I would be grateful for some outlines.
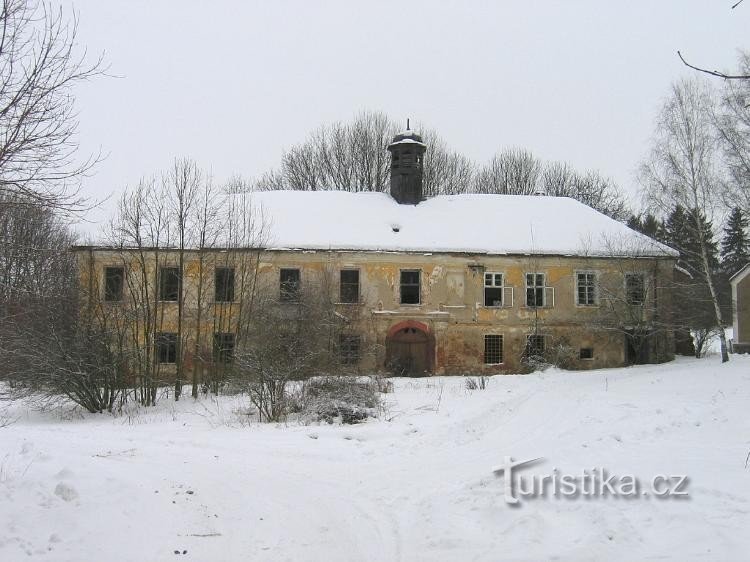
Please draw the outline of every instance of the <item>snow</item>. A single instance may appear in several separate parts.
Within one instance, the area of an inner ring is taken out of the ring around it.
[[[750,357],[735,356],[724,366],[716,359],[683,359],[670,364],[573,373],[554,371],[523,376],[493,376],[486,390],[468,391],[462,378],[397,379],[380,418],[357,426],[262,425],[250,422],[240,413],[248,405],[242,397],[161,402],[156,408],[131,410],[120,416],[80,414],[66,409],[37,414],[18,401],[9,405],[5,417],[18,420],[0,430],[0,560],[108,561],[215,560],[445,561],[466,560],[744,560],[750,548],[750,471],[746,459],[750,450]],[[491,472],[507,455],[520,460],[545,457],[527,472],[545,474],[556,468],[573,474],[595,466],[648,479],[657,474],[689,475],[689,499],[623,498],[526,498],[519,507],[511,507],[503,500],[503,480]]]
[[[416,205],[399,205],[389,194],[369,192],[355,193],[337,191],[270,191],[253,193],[252,202],[256,209],[261,209],[266,226],[267,248],[280,249],[401,251],[406,252],[448,252],[486,254],[535,254],[607,256],[624,254],[674,256],[674,251],[573,199],[561,197],[469,194],[432,197]]]

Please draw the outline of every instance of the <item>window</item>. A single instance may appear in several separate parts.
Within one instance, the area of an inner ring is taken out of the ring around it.
[[[501,364],[503,361],[503,336],[501,335],[489,334],[484,336],[484,364]]]
[[[178,301],[180,293],[180,276],[178,267],[163,267],[160,269],[159,282],[159,299],[162,301]]]
[[[339,354],[341,363],[350,365],[358,363],[360,359],[361,345],[361,337],[358,335],[344,334],[340,334],[339,339]]]
[[[124,300],[123,299],[124,268],[120,267],[106,267],[104,271],[105,279],[104,296],[104,300],[112,302]]]
[[[157,356],[157,362],[161,364],[172,364],[176,363],[178,350],[178,341],[176,333],[159,333],[156,338]]]
[[[217,267],[215,270],[215,302],[234,302],[235,271],[234,268],[224,267]]]
[[[579,353],[579,359],[584,360],[591,360],[595,357],[594,356],[593,348],[580,348]]]
[[[280,269],[280,302],[299,302],[300,282],[300,269]]]
[[[539,357],[544,355],[545,347],[545,340],[543,335],[528,335],[527,340],[526,347],[524,355],[527,357]]]
[[[484,278],[484,307],[500,307],[503,303],[503,274],[499,273],[485,273]]]
[[[526,307],[543,307],[545,304],[545,274],[541,273],[526,273]]]
[[[400,273],[400,304],[420,304],[420,284],[421,270],[402,270]]]
[[[340,270],[340,291],[339,302],[344,303],[359,303],[359,270]]]
[[[577,293],[576,302],[579,306],[592,306],[596,305],[596,275],[592,272],[580,272],[576,274],[576,295]]]
[[[235,339],[235,334],[231,333],[215,333],[213,340],[213,363],[228,364],[232,363],[234,359]]]
[[[631,305],[642,305],[645,301],[645,283],[643,274],[634,274],[626,274],[625,278],[626,292],[626,302]]]

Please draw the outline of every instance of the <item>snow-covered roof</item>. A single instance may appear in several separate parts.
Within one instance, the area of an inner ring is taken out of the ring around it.
[[[337,191],[270,191],[252,193],[253,207],[262,210],[265,224],[264,246],[269,249],[348,250],[493,254],[531,254],[607,256],[626,255],[653,256],[676,256],[677,252],[573,199],[561,197],[469,194],[436,196],[415,205],[399,205],[389,194],[369,192],[355,193]]]

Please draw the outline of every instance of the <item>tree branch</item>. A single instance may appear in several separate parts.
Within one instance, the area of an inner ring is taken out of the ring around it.
[[[687,62],[679,50],[678,49],[677,53],[679,57],[683,64],[690,68],[703,73],[709,74],[709,75],[727,80],[750,80],[750,75],[731,75],[727,74],[714,70],[709,70],[697,67]]]

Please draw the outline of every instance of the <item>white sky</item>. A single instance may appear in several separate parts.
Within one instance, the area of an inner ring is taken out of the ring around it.
[[[79,40],[93,54],[104,51],[115,78],[102,78],[77,89],[82,151],[95,152],[100,148],[109,156],[84,183],[84,193],[100,199],[167,167],[175,156],[190,156],[221,181],[235,173],[251,178],[278,164],[282,152],[320,124],[349,119],[361,109],[382,110],[394,118],[421,122],[438,130],[452,147],[481,163],[503,147],[520,146],[545,159],[567,161],[578,169],[594,168],[618,181],[628,192],[635,193],[634,171],[646,151],[656,111],[674,79],[690,73],[676,57],[677,48],[693,63],[731,71],[736,65],[737,48],[749,48],[750,3],[731,10],[734,0],[531,1],[295,1],[125,1],[77,0],[74,5],[80,19]],[[112,213],[111,201],[90,216],[95,220]]]

